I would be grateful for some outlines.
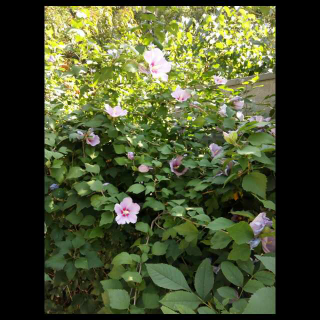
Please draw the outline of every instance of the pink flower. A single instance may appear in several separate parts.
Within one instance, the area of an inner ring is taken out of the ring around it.
[[[214,76],[214,80],[216,84],[225,84],[228,80],[222,77],[216,76]]]
[[[180,166],[183,158],[184,157],[179,155],[174,159],[172,159],[169,163],[171,171],[172,172],[176,174],[178,176],[180,176],[184,174],[188,171],[188,168],[183,169],[183,171],[181,172],[179,172],[175,169],[178,169]]]
[[[132,152],[128,152],[127,156],[129,160],[133,160],[134,158],[134,153]]]
[[[236,110],[241,110],[243,108],[244,104],[244,100],[241,100],[241,97],[237,96],[233,98],[229,101],[234,103],[233,104],[233,105]]]
[[[226,111],[227,105],[225,104],[221,106],[218,112],[222,117],[226,117],[227,116]]]
[[[94,146],[100,143],[100,139],[98,135],[96,135],[92,132],[86,139],[87,144],[91,144],[89,145]]]
[[[272,128],[274,129],[271,129],[271,133],[274,137],[276,134],[276,128]]]
[[[127,110],[122,109],[120,106],[117,106],[113,108],[111,107],[107,104],[105,106],[105,111],[112,117],[116,117],[123,116],[127,115]]]
[[[150,169],[150,167],[145,165],[140,165],[138,168],[139,172],[145,173],[149,171]]]
[[[261,212],[250,224],[250,226],[252,229],[254,233],[255,237],[259,235],[266,226],[271,227],[272,225],[272,221],[267,217],[265,212]]]
[[[123,224],[136,223],[137,219],[137,215],[140,211],[140,207],[137,203],[133,203],[132,199],[129,197],[125,197],[120,204],[115,204],[115,205],[114,209],[117,215],[115,219],[118,224]]]
[[[238,111],[236,114],[237,118],[241,121],[244,121],[244,116],[242,112]]]
[[[275,245],[276,245],[275,241],[275,237],[271,237],[273,236],[269,237],[265,237],[261,239],[262,247],[262,248],[265,253],[274,252],[275,252]]]
[[[171,63],[167,62],[161,50],[157,48],[154,49],[150,51],[145,51],[144,56],[145,60],[148,62],[150,70],[151,73],[154,78],[160,78],[164,81],[168,81],[168,77],[167,73],[171,70]]]
[[[172,97],[173,97],[178,101],[185,101],[191,97],[191,95],[187,90],[183,90],[179,87],[181,86],[177,86],[176,90],[175,91],[171,93]]]
[[[222,148],[223,147],[221,147],[216,144],[213,143],[209,145],[209,148],[212,154],[213,159],[216,156],[221,152]]]

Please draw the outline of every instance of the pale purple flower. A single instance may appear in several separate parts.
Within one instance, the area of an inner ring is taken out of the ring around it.
[[[95,135],[92,131],[86,139],[87,144],[91,144],[89,145],[94,146],[100,143],[100,139],[98,135]]]
[[[265,253],[274,252],[275,252],[275,245],[276,247],[275,237],[271,237],[273,236],[269,237],[265,237],[261,239],[262,247],[262,248]]]
[[[262,122],[265,120],[263,116],[254,116],[250,118],[249,117],[249,121],[253,121]]]
[[[250,224],[251,229],[252,228],[255,237],[259,235],[266,226],[271,227],[272,225],[272,221],[267,217],[265,212],[261,212]]]
[[[129,160],[134,160],[134,152],[128,152],[127,156]]]
[[[242,112],[238,111],[236,114],[237,118],[241,121],[244,121],[244,116]]]
[[[60,187],[59,186],[58,184],[51,184],[53,185],[49,185],[51,186],[49,187],[51,191],[56,189]]]
[[[215,157],[221,152],[222,148],[223,147],[221,147],[216,144],[213,143],[209,145],[209,148],[212,154],[213,159]]]
[[[178,101],[185,101],[191,97],[191,95],[187,90],[183,90],[179,87],[181,86],[177,86],[176,90],[175,91],[171,93],[171,96],[175,98]]]
[[[84,135],[84,133],[82,131],[78,130],[77,129],[77,134],[78,134],[77,138],[79,139],[83,139]]]
[[[167,73],[171,70],[171,63],[167,62],[162,51],[160,49],[156,48],[148,52],[147,50],[144,54],[144,59],[148,62],[150,70],[151,73],[154,78],[160,78],[164,81],[168,81],[168,77]]]
[[[144,173],[148,172],[151,168],[148,166],[144,165],[140,165],[138,168],[139,172]]]
[[[137,219],[137,215],[140,211],[140,207],[137,203],[133,203],[132,199],[129,197],[125,197],[120,204],[115,204],[115,205],[114,209],[117,215],[115,219],[118,224],[123,224],[136,223]]]
[[[150,74],[150,70],[149,72],[143,65],[139,64],[138,68],[140,72],[146,74]]]
[[[188,171],[188,168],[183,169],[183,171],[181,172],[179,172],[175,169],[178,169],[181,164],[183,158],[184,157],[180,155],[170,161],[169,161],[171,172],[175,173],[178,176],[180,176],[184,174]]]
[[[274,128],[270,130],[272,135],[275,136],[276,134],[276,128]]]
[[[221,106],[218,112],[222,117],[226,117],[227,115],[226,111],[227,105],[225,104]]]
[[[235,109],[237,110],[241,110],[243,108],[244,104],[244,100],[242,100],[242,98],[238,96],[237,96],[233,98],[229,101],[232,102]]]
[[[105,106],[105,111],[112,117],[116,117],[123,116],[127,115],[127,110],[122,109],[120,106],[117,106],[113,108],[107,104]]]
[[[56,61],[54,57],[51,55],[48,60],[48,61],[53,63],[54,62]]]
[[[250,247],[251,251],[252,250],[256,247],[258,246],[261,241],[261,239],[259,238],[255,238],[249,241]]]
[[[222,77],[216,76],[214,76],[214,80],[216,84],[225,84],[228,80]]]

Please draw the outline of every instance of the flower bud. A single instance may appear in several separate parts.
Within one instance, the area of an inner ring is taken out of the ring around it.
[[[229,133],[223,132],[224,138],[229,144],[235,144],[238,138],[238,135],[236,131],[229,131]]]

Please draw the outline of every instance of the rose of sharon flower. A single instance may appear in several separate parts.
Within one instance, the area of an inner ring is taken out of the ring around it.
[[[140,165],[138,168],[139,172],[144,173],[148,172],[150,169],[150,167],[145,165]]]
[[[237,96],[233,98],[229,101],[232,102],[235,109],[237,110],[241,110],[243,108],[244,104],[244,100],[241,100],[241,97]]]
[[[115,204],[115,205],[114,209],[117,215],[115,219],[118,224],[123,224],[136,223],[137,219],[137,215],[140,211],[140,207],[137,203],[133,203],[132,199],[129,197],[125,197],[120,204]]]
[[[175,91],[171,93],[172,97],[173,97],[178,101],[185,101],[191,97],[191,95],[187,90],[183,90],[179,87],[181,86],[177,86],[176,90]]]
[[[254,236],[257,237],[262,231],[266,226],[271,227],[272,225],[272,221],[267,217],[265,212],[261,212],[250,224],[250,226],[252,229],[254,233]]]
[[[252,250],[256,247],[258,246],[261,241],[261,239],[259,238],[255,238],[249,241],[250,247],[251,251]]]
[[[127,110],[122,109],[120,106],[117,106],[113,108],[107,104],[105,106],[105,111],[112,117],[116,117],[123,116],[127,115]]]
[[[148,62],[150,70],[151,73],[154,78],[160,78],[164,81],[168,81],[168,77],[167,73],[171,70],[171,63],[167,62],[161,50],[157,48],[154,49],[150,51],[145,51],[144,56],[145,60]]]
[[[59,186],[58,184],[51,184],[53,185],[49,185],[51,186],[49,187],[51,191],[56,189],[60,187]]]
[[[244,116],[242,112],[238,111],[236,114],[237,118],[241,121],[244,121]]]
[[[221,152],[222,148],[223,147],[221,147],[216,144],[213,143],[209,145],[209,148],[212,154],[213,159],[215,157]]]
[[[95,135],[92,131],[86,139],[87,144],[91,144],[89,145],[94,146],[100,143],[100,139],[98,135]]]
[[[48,60],[48,61],[53,63],[54,62],[56,61],[54,57],[51,55]]]
[[[134,152],[128,152],[127,156],[129,160],[134,160]]]
[[[228,80],[222,77],[216,76],[214,76],[214,80],[216,84],[225,84]]]
[[[175,169],[178,169],[181,164],[183,158],[184,157],[179,155],[177,158],[173,159],[170,161],[169,161],[171,172],[175,173],[178,176],[180,176],[184,174],[188,171],[188,168],[183,169],[183,171],[181,172],[179,172]]]
[[[269,237],[265,237],[261,239],[262,247],[262,248],[265,253],[274,252],[275,252],[275,237],[271,237],[273,236]]]
[[[225,104],[221,106],[218,112],[222,117],[226,117],[227,116],[226,111],[227,105]]]

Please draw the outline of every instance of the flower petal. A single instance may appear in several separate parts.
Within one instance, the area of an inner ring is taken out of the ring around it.
[[[123,224],[127,223],[127,218],[126,216],[118,215],[116,218],[116,222],[119,224]]]
[[[119,204],[115,204],[115,205],[114,209],[117,214],[120,215],[122,214],[122,206]]]
[[[137,222],[137,216],[134,214],[129,214],[127,217],[127,219],[130,221],[128,222],[135,223]]]
[[[134,214],[134,215],[138,214],[140,210],[140,206],[136,203],[132,203],[128,208],[128,209],[130,213],[130,215]]]
[[[127,197],[125,198],[124,198],[120,204],[121,207],[124,208],[129,208],[132,204],[132,198],[128,197]]]

